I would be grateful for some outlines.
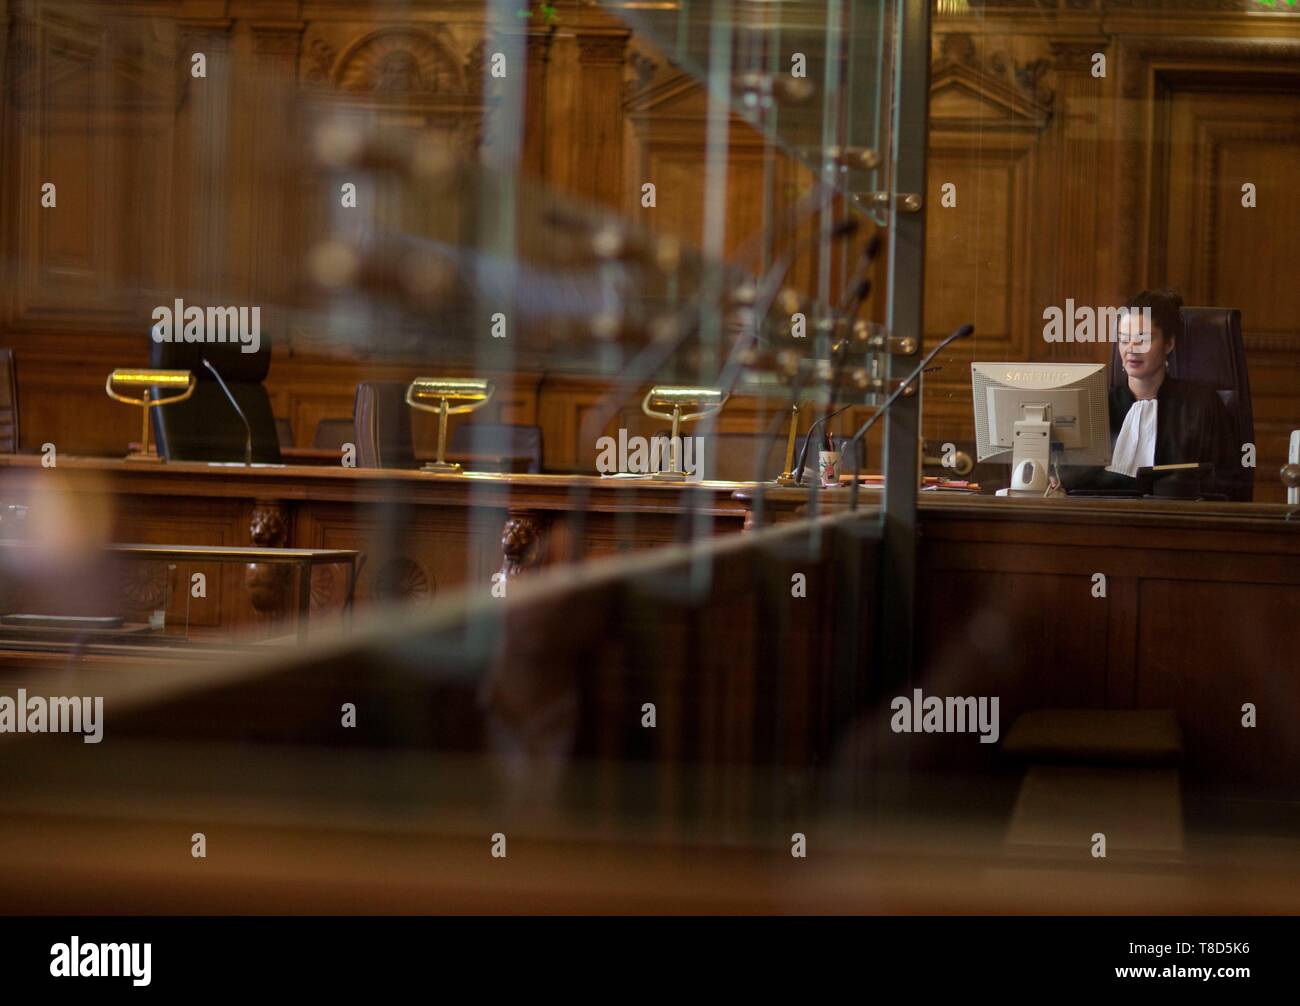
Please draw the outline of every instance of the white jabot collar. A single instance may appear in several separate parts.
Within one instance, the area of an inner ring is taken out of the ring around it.
[[[1112,461],[1106,470],[1131,477],[1135,476],[1139,468],[1152,466],[1154,462],[1158,401],[1154,399],[1139,399],[1134,401],[1125,417],[1113,451]]]

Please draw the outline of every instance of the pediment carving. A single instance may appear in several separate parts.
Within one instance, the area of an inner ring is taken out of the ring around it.
[[[406,27],[391,27],[371,33],[356,42],[335,60],[327,47],[308,44],[309,65],[318,79],[326,75],[341,91],[380,96],[413,95],[430,97],[463,96],[471,90],[461,56],[451,42],[440,35]]]
[[[1052,65],[1046,57],[1018,64],[1001,52],[980,54],[971,35],[965,33],[950,33],[937,38],[930,83],[930,113],[932,125],[957,129],[968,126],[986,129],[991,125],[1013,131],[1042,129],[1052,118],[1055,93],[1045,82]]]

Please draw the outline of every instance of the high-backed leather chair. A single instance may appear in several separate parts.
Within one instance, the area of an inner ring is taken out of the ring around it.
[[[18,398],[16,376],[16,365],[12,349],[0,349],[0,453],[17,453],[20,444],[19,429]]]
[[[450,434],[448,453],[454,456],[499,456],[507,461],[520,461],[521,465],[507,470],[529,473],[540,473],[542,469],[543,448],[541,427],[533,425],[524,425],[466,422],[457,426]]]
[[[188,400],[150,410],[159,453],[166,459],[239,462],[245,460],[246,428],[210,371],[201,362],[206,357],[217,368],[247,418],[252,438],[252,459],[257,462],[280,463],[281,457],[276,423],[269,396],[263,384],[270,367],[270,340],[263,335],[257,353],[243,353],[239,343],[160,343],[150,340],[150,367],[165,369],[183,369],[193,371],[197,382],[194,394]]]
[[[410,408],[405,401],[407,382],[359,382],[356,391],[353,422],[355,429],[358,468],[415,468],[416,464],[411,428]]]
[[[1223,401],[1232,420],[1236,446],[1255,442],[1252,400],[1239,310],[1216,307],[1182,307],[1184,331],[1169,359],[1168,373],[1174,378],[1214,387]],[[1249,501],[1253,496],[1254,468],[1241,467],[1239,473],[1234,470],[1231,484],[1219,487],[1232,499]],[[1111,384],[1116,387],[1125,379],[1116,344],[1112,347]]]

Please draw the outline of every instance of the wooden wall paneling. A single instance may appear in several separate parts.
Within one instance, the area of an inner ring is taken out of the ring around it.
[[[595,470],[596,444],[599,438],[606,435],[617,436],[621,414],[611,401],[609,390],[597,382],[575,378],[549,377],[541,388],[538,399],[538,421],[544,431],[544,465],[547,470],[563,472],[591,472]]]
[[[158,44],[128,23],[70,16],[58,20],[17,17],[10,37],[6,110],[8,145],[3,177],[8,191],[24,194],[7,218],[6,241],[14,271],[4,318],[5,328],[56,332],[80,329],[120,329],[129,324],[146,290],[163,284],[169,263],[167,234],[144,230],[146,221],[165,220],[169,213],[168,150],[172,116],[170,64],[160,62]],[[57,205],[41,206],[42,185],[56,185]]]
[[[69,335],[35,334],[5,336],[18,358],[20,416],[23,451],[39,451],[44,443],[53,443],[60,453],[125,456],[127,442],[138,439],[140,428],[139,411],[108,399],[104,392],[104,381],[115,366],[142,365],[146,360],[143,337]]]
[[[1164,245],[1152,247],[1154,268],[1172,284],[1181,288],[1190,302],[1241,308],[1255,411],[1259,470],[1256,499],[1282,501],[1284,494],[1275,472],[1286,460],[1290,431],[1300,426],[1300,373],[1300,294],[1294,284],[1277,284],[1276,269],[1300,253],[1300,240],[1293,222],[1300,219],[1300,203],[1288,183],[1292,167],[1300,158],[1300,99],[1293,93],[1231,90],[1226,83],[1240,78],[1227,73],[1223,88],[1206,94],[1191,80],[1170,88],[1162,109],[1169,148],[1167,181],[1154,200],[1164,217]],[[1256,186],[1257,207],[1243,207],[1242,185],[1248,181]]]
[[[1152,250],[1154,262],[1170,282],[1185,290],[1191,302],[1241,306],[1249,349],[1297,351],[1300,347],[1296,318],[1300,315],[1300,293],[1276,283],[1272,267],[1296,251],[1297,239],[1289,222],[1300,218],[1300,201],[1287,184],[1290,168],[1300,156],[1300,98],[1293,94],[1199,92],[1174,90],[1165,108],[1168,124],[1170,172],[1156,199],[1166,217],[1166,247]],[[1242,206],[1242,185],[1248,181],[1256,185],[1259,205],[1253,209]]]
[[[1106,351],[1088,343],[1046,343],[1041,337],[1043,311],[1050,305],[1064,308],[1066,298],[1078,305],[1096,306],[1121,303],[1121,292],[1107,285],[1105,274],[1109,257],[1103,250],[1119,236],[1107,220],[1107,165],[1118,145],[1113,114],[1117,93],[1111,76],[1099,78],[1092,76],[1093,58],[1098,52],[1113,60],[1109,37],[1099,36],[1050,41],[1050,56],[1042,70],[1050,70],[1052,121],[1042,139],[1052,163],[1035,195],[1033,209],[1038,235],[1036,246],[1047,252],[1030,267],[1035,288],[1031,317],[1035,329],[1030,358],[1100,362],[1108,358]]]
[[[1254,498],[1263,502],[1285,499],[1275,471],[1285,461],[1288,432],[1300,425],[1300,348],[1293,314],[1286,308],[1295,291],[1279,292],[1275,271],[1299,239],[1276,217],[1241,207],[1240,173],[1258,174],[1257,189],[1269,192],[1270,206],[1281,214],[1294,207],[1295,193],[1278,191],[1299,148],[1294,92],[1300,76],[1300,44],[1291,38],[1120,38],[1120,73],[1124,132],[1144,141],[1126,146],[1117,164],[1119,219],[1143,221],[1143,240],[1121,245],[1116,261],[1129,289],[1170,282],[1192,291],[1191,302],[1237,300],[1227,305],[1241,310],[1253,391],[1259,466]]]
[[[543,26],[526,31],[526,62],[525,106],[523,114],[523,141],[520,156],[520,166],[522,171],[538,180],[544,180],[547,176],[546,118],[548,101],[548,81],[550,69],[550,51],[555,32],[551,27]]]
[[[290,419],[296,445],[306,447],[312,444],[318,424],[324,420],[349,419],[353,416],[355,395],[313,393],[306,395],[286,395],[290,402],[287,413],[277,413]]]
[[[1164,526],[1157,535],[1119,526],[1014,520],[960,521],[953,515],[923,520],[923,648],[921,684],[929,693],[1000,694],[1004,733],[1021,710],[1049,707],[1175,708],[1187,734],[1189,779],[1242,789],[1295,786],[1296,743],[1280,712],[1253,729],[1241,727],[1243,701],[1280,710],[1294,708],[1300,681],[1286,657],[1300,642],[1292,616],[1300,585],[1291,544],[1256,531]],[[1107,597],[1092,597],[1092,573],[1106,574]]]
[[[977,359],[1041,359],[1041,308],[1034,309],[1038,275],[1048,266],[1035,247],[1043,214],[1039,162],[1052,134],[1046,131],[1054,113],[1053,96],[1043,80],[1050,61],[1044,58],[1018,63],[1002,38],[976,40],[969,32],[936,35],[930,87],[930,134],[928,145],[925,342],[933,344],[967,321],[976,324],[976,336],[957,345],[937,361],[943,369],[926,380],[922,422],[926,438],[940,440],[970,439],[974,435],[969,386],[969,361]],[[944,184],[956,185],[956,207],[942,206]]]
[[[1300,764],[1300,737],[1293,728],[1292,715],[1300,703],[1300,679],[1293,656],[1300,645],[1300,625],[1293,614],[1300,606],[1300,584],[1281,589],[1276,584],[1155,579],[1143,580],[1140,592],[1139,672],[1135,699],[1140,708],[1177,708],[1187,739],[1188,769],[1194,776],[1214,779],[1241,797],[1250,795],[1268,781],[1295,784],[1295,767]],[[1249,728],[1243,724],[1245,702],[1256,707],[1257,725]],[[1190,666],[1214,667],[1216,673],[1189,673]]]
[[[582,167],[570,179],[575,190],[595,204],[618,210],[625,204],[627,181],[623,176],[623,116],[622,103],[624,68],[630,32],[623,27],[586,27],[577,33],[578,61],[578,102],[573,109],[575,139],[582,158]]]
[[[228,19],[183,20],[177,68],[182,88],[182,111],[177,127],[186,131],[187,202],[179,208],[187,237],[187,270],[183,278],[178,278],[176,293],[204,303],[225,303],[231,291],[230,272],[245,274],[243,260],[247,255],[246,230],[232,211],[240,189],[248,184],[244,159],[239,157],[237,139],[246,125],[236,113],[236,62],[230,32],[233,23]],[[192,58],[197,52],[205,56],[207,77],[194,79],[191,72]],[[238,254],[238,265],[232,259],[232,252]]]
[[[1144,655],[1139,652],[1139,640],[1143,632],[1150,632],[1150,627],[1142,617],[1140,590],[1144,582],[1140,577],[1125,572],[1097,570],[1106,573],[1107,647],[1107,667],[1105,685],[1105,705],[1109,708],[1128,708],[1137,705],[1139,661]]]
[[[547,183],[558,191],[572,195],[580,193],[577,164],[581,153],[576,134],[577,123],[570,111],[575,105],[581,92],[579,80],[579,52],[576,36],[569,32],[558,32],[548,43],[546,77],[546,102],[542,124],[544,176]]]
[[[621,211],[656,231],[670,234],[695,247],[703,246],[706,198],[704,170],[709,117],[707,92],[693,77],[663,62],[662,58],[641,47],[633,53],[624,109],[626,120],[626,151],[621,172],[628,178],[622,192]],[[780,221],[810,178],[806,169],[793,163],[785,154],[772,151],[762,135],[738,115],[729,118],[725,249],[729,256],[745,245],[751,269],[757,266],[762,243],[753,243],[765,226],[765,205],[771,188],[773,217]],[[791,281],[808,280],[810,255],[804,254],[790,268]],[[641,186],[648,181],[656,186],[656,206],[648,209],[641,204]],[[806,221],[800,231],[816,224]]]
[[[274,345],[288,345],[289,310],[303,281],[300,269],[305,244],[298,214],[303,196],[315,186],[303,186],[296,172],[286,170],[300,137],[289,98],[297,76],[305,22],[291,20],[282,22],[250,23],[252,73],[240,79],[246,89],[250,83],[263,93],[244,96],[247,148],[253,155],[246,160],[249,177],[247,256],[232,250],[233,260],[246,262],[249,303],[261,305],[262,338],[272,340]]]

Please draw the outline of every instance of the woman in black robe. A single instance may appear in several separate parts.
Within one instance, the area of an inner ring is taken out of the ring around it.
[[[1206,385],[1179,380],[1165,375],[1155,396],[1158,404],[1154,465],[1209,462],[1215,465],[1217,479],[1221,485],[1229,485],[1234,465],[1240,467],[1239,454],[1233,443],[1233,424],[1225,406],[1215,390]],[[1109,390],[1109,409],[1112,444],[1118,439],[1126,415],[1137,398],[1127,383]]]
[[[1119,358],[1127,379],[1109,391],[1109,416],[1113,455],[1110,467],[1104,470],[1076,470],[1065,479],[1068,489],[1136,490],[1136,471],[1138,467],[1209,463],[1214,465],[1214,480],[1204,480],[1199,475],[1165,477],[1156,487],[1158,495],[1233,495],[1240,470],[1240,445],[1235,444],[1231,417],[1216,391],[1208,386],[1172,378],[1167,373],[1168,360],[1182,332],[1181,297],[1172,291],[1145,291],[1130,300],[1118,334]],[[1143,411],[1151,408],[1145,402],[1154,402],[1154,438]],[[1142,314],[1142,308],[1150,308],[1150,322]]]

